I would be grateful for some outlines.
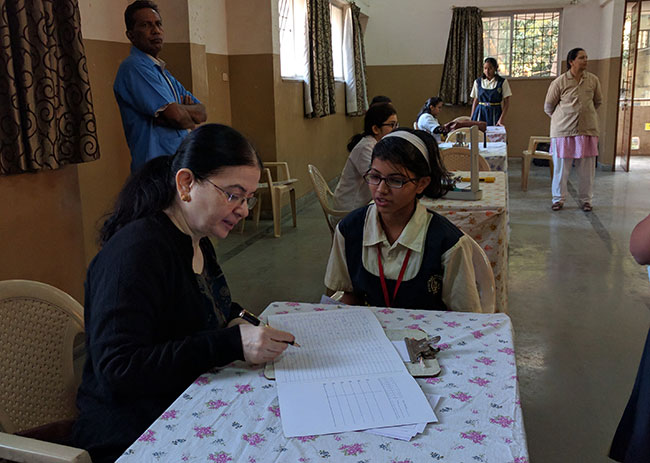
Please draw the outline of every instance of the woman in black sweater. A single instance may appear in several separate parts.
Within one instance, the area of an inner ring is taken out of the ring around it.
[[[233,128],[215,124],[206,124],[191,132],[173,156],[154,158],[130,178],[120,194],[114,211],[101,230],[101,250],[90,264],[85,285],[85,312],[87,359],[77,399],[80,414],[74,429],[74,444],[88,450],[95,463],[114,461],[198,376],[211,368],[239,360],[255,363],[270,361],[282,352],[293,339],[291,334],[268,327],[239,323],[240,306],[231,300],[227,284],[208,237],[225,238],[235,225],[247,216],[255,201],[253,194],[259,181],[262,163],[249,142]]]

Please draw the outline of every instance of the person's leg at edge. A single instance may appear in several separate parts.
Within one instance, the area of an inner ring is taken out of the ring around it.
[[[558,203],[563,204],[566,198],[568,177],[570,173],[573,159],[565,159],[561,158],[555,153],[553,154],[554,160],[554,171],[552,183],[552,203],[554,204]]]
[[[578,196],[580,204],[583,208],[587,205],[592,206],[593,194],[593,185],[595,174],[596,157],[584,157],[586,158],[576,159],[576,164],[579,186]]]

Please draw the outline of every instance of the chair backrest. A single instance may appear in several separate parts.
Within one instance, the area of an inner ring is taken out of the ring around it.
[[[471,117],[467,116],[460,116],[452,120],[452,122],[471,121]]]
[[[464,235],[471,240],[472,246],[472,261],[475,275],[475,279],[483,313],[494,313],[496,310],[496,293],[494,276],[492,268],[488,258],[481,246],[472,238],[466,234]]]
[[[337,221],[336,218],[340,219],[349,213],[351,211],[343,211],[334,209],[331,204],[333,194],[328,185],[327,182],[317,167],[310,164],[308,168],[309,175],[316,194],[325,216],[330,231],[333,235],[335,226]]]
[[[413,123],[413,129],[415,130],[419,130],[418,126],[417,121]]]
[[[83,307],[68,294],[47,284],[25,280],[0,281],[0,371],[0,403],[5,414],[0,414],[0,418],[10,419],[10,423],[3,422],[1,426],[8,432],[16,432],[60,420],[73,419],[77,416],[75,401],[77,386],[73,365],[73,348],[76,337],[84,333]]]
[[[530,136],[527,150],[529,154],[534,154],[538,156],[547,156],[552,157],[550,153],[546,151],[537,150],[538,145],[544,143],[551,144],[551,138],[546,136]]]
[[[465,133],[465,141],[469,143],[470,135],[470,127],[463,127],[452,131],[447,134],[446,141],[449,142],[455,142],[456,138],[459,133]],[[485,141],[485,133],[479,129],[478,134],[478,141],[483,142]]]
[[[471,171],[471,153],[469,148],[459,147],[452,147],[441,150],[441,158],[443,163],[447,170],[454,171]],[[487,161],[480,155],[478,156],[479,166],[479,171],[490,171],[491,169]]]

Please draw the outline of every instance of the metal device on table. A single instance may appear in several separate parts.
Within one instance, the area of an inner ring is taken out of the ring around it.
[[[470,130],[470,149],[471,159],[470,182],[470,189],[456,190],[448,191],[443,199],[475,200],[479,200],[482,199],[483,192],[479,187],[479,166],[478,131],[478,126],[473,126]],[[464,134],[458,134],[458,136],[462,135],[464,140]]]

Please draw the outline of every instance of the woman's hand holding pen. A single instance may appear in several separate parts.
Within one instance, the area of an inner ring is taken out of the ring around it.
[[[273,360],[285,350],[289,344],[295,340],[294,336],[287,332],[275,329],[265,325],[255,326],[248,323],[241,323],[240,328],[244,357],[245,361],[254,364],[264,363]]]

